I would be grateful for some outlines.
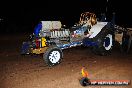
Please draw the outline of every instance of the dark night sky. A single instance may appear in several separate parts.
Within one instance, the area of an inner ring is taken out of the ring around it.
[[[9,25],[17,25],[17,26],[16,30],[21,28],[21,30],[24,30],[24,28],[28,30],[33,30],[34,27],[39,21],[44,20],[61,20],[63,24],[69,25],[70,26],[74,24],[75,22],[79,21],[79,17],[81,13],[86,11],[93,12],[97,14],[97,16],[101,13],[105,12],[106,5],[107,5],[108,9],[107,15],[110,20],[111,15],[113,11],[116,12],[116,23],[122,25],[130,26],[132,25],[131,22],[132,18],[131,15],[132,15],[129,10],[130,10],[130,1],[123,0],[125,1],[120,0],[120,3],[117,4],[117,0],[115,3],[115,0],[109,0],[107,4],[107,0],[47,0],[49,1],[43,0],[43,1],[27,2],[23,1],[23,2],[18,1],[16,2],[8,2],[8,5],[7,2],[2,2],[0,8],[1,14],[0,12],[0,17],[3,18],[3,22],[4,21]]]

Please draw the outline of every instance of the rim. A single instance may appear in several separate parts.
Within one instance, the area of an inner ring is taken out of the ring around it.
[[[111,49],[112,43],[112,36],[113,35],[109,34],[105,37],[105,40],[103,45],[107,51],[108,50]]]
[[[49,56],[49,59],[51,63],[56,63],[60,60],[60,56],[61,56],[59,51],[52,51]]]

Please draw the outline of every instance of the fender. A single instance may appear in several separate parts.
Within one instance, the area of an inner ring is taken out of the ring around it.
[[[93,25],[89,32],[90,35],[89,38],[94,38],[99,32],[100,34],[100,32],[105,25],[107,25],[108,22],[97,22],[97,24]]]

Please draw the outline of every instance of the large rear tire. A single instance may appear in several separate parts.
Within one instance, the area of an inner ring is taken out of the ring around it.
[[[58,64],[62,61],[63,55],[62,50],[56,46],[53,46],[49,47],[43,55],[44,61],[45,61],[47,65],[51,67],[52,66],[54,66]]]
[[[112,33],[108,33],[107,35],[99,39],[98,41],[100,41],[100,42],[99,46],[97,46],[93,47],[93,51],[94,53],[102,56],[106,55],[111,54],[111,52],[113,44],[113,37]]]

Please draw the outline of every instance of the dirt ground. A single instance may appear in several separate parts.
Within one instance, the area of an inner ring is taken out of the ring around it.
[[[20,35],[1,36],[0,41],[0,88],[84,88],[79,84],[79,80],[82,76],[81,73],[81,69],[84,65],[85,69],[89,72],[89,78],[93,80],[95,79],[106,80],[111,80],[109,79],[116,80],[132,80],[132,53],[128,55],[119,53],[119,48],[117,48],[113,49],[112,54],[108,56],[99,56],[92,53],[89,48],[83,47],[79,47],[66,50],[62,51],[64,52],[64,57],[61,63],[58,65],[51,68],[51,67],[46,66],[42,57],[42,55],[38,55],[32,56],[29,55],[25,56],[21,56],[20,53],[20,49],[22,42],[27,39],[25,38],[29,35],[23,34],[21,35]],[[85,88],[132,88],[132,87],[131,83],[130,85],[122,86],[88,86]]]

